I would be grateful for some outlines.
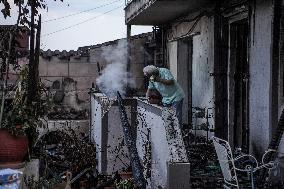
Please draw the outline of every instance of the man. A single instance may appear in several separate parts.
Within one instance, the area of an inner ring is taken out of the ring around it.
[[[162,101],[163,105],[169,107],[173,107],[175,111],[180,124],[182,124],[182,110],[183,100],[184,96],[185,96],[183,91],[179,84],[177,83],[169,70],[165,68],[159,68],[152,65],[151,65],[144,67],[143,72],[145,76],[149,78],[149,82],[148,89],[146,95],[147,99],[152,89],[155,89],[159,91],[162,96]]]

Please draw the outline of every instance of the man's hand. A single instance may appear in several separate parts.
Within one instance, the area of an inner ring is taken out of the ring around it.
[[[155,82],[161,82],[161,78],[159,77],[155,77]]]
[[[153,75],[149,78],[151,82],[155,82],[156,77]]]

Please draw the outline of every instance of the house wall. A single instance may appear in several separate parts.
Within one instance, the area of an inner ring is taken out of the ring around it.
[[[145,148],[143,146],[147,141],[147,135],[145,134],[150,134],[150,141],[151,153],[149,158],[151,163],[151,168],[150,166],[151,172],[151,180],[149,188],[158,188],[158,186],[162,186],[164,188],[166,184],[167,174],[167,167],[166,163],[170,160],[169,155],[169,149],[168,149],[164,126],[161,114],[163,108],[145,104],[142,102],[138,102],[138,109],[137,107],[138,115],[137,141],[136,143],[138,152],[140,157],[147,157]],[[147,129],[150,129],[150,133],[147,132]]]
[[[73,54],[62,51],[63,52],[55,51],[49,51],[43,52],[43,56],[40,56],[39,71],[39,75],[42,81],[47,87],[51,87],[54,81],[59,81],[62,85],[64,78],[69,77],[73,79],[76,83],[76,91],[79,100],[84,107],[85,108],[89,109],[88,105],[89,97],[88,93],[91,87],[92,87],[92,83],[96,84],[96,79],[99,75],[97,63],[101,66],[102,69],[106,67],[110,62],[106,61],[106,56],[103,52],[111,49],[115,49],[120,41],[124,40],[126,39],[121,39],[112,41],[97,45],[92,46],[80,47],[77,52],[73,52]],[[131,51],[130,49],[131,54],[130,61],[131,59],[130,72],[134,77],[136,84],[136,88],[139,94],[144,95],[145,91],[143,69],[145,62],[149,55],[145,51],[144,46],[147,40],[151,33],[146,33],[131,37],[130,43]],[[69,54],[68,56],[64,57],[61,56],[65,54]],[[46,55],[53,54],[50,56]]]
[[[82,57],[78,60],[71,58],[69,61],[67,58],[63,59],[59,59],[57,56],[52,56],[50,60],[40,57],[39,70],[39,75],[43,83],[47,86],[52,86],[53,82],[57,80],[62,83],[63,79],[67,77],[74,79],[77,83],[77,91],[79,99],[85,101],[89,100],[89,93],[88,95],[89,90],[92,86],[92,84],[95,80],[97,76],[97,68],[96,64],[93,64],[88,61],[87,57]]]
[[[97,168],[100,173],[105,172],[106,170],[106,165],[107,163],[105,157],[106,156],[104,150],[103,152],[103,147],[106,144],[105,139],[103,141],[103,130],[104,128],[102,127],[103,123],[102,114],[102,109],[98,101],[93,96],[91,99],[91,118],[90,131],[90,135],[91,141],[95,143],[96,145],[96,151],[97,149],[96,155],[98,162]]]
[[[168,163],[171,162],[178,165],[182,166],[184,168],[189,168],[189,164],[184,164],[180,165],[181,162],[188,163],[185,147],[183,142],[177,119],[172,119],[172,115],[170,111],[166,108],[150,104],[147,102],[138,99],[137,102],[137,137],[136,144],[137,148],[140,158],[144,160],[148,158],[150,165],[145,164],[145,169],[150,169],[150,179],[151,179],[147,188],[165,188],[172,189],[166,186],[171,181],[170,175],[176,175],[178,171],[174,171],[168,168]],[[176,184],[174,188],[189,188],[190,179],[190,175],[181,175],[175,180]],[[147,142],[149,142],[150,148],[150,152],[145,150],[146,148]],[[184,183],[183,187],[181,183]]]
[[[281,114],[284,108],[284,87],[283,89],[284,81],[284,72],[283,74],[284,66],[284,10],[284,0],[282,0],[282,4],[281,21],[280,40],[280,44],[279,49],[280,47],[280,59],[279,72],[280,70],[279,77],[279,108],[278,116],[280,117]],[[284,156],[284,138],[282,135],[282,139],[280,143],[279,150],[279,156],[282,157]]]
[[[177,54],[178,48],[178,43],[177,41],[173,41],[168,43],[168,54],[169,64],[168,66],[174,78],[177,80],[177,75],[178,75],[177,71],[178,61],[177,63],[177,58],[178,52]]]
[[[91,96],[91,130],[90,128],[91,135],[91,139],[96,145],[96,151],[98,163],[98,172],[108,175],[112,175],[117,171],[121,172],[122,171],[130,166],[130,163],[128,151],[124,141],[124,135],[122,126],[120,113],[117,102],[110,101],[107,97],[100,93],[92,93]],[[136,109],[136,104],[134,99],[126,99],[123,103],[125,107],[128,119],[131,126],[135,128],[136,115],[136,111],[131,108]]]
[[[210,76],[210,73],[213,73],[214,63],[214,18],[208,18],[204,17],[200,23],[200,35],[193,36],[193,44],[192,67],[192,107],[210,108],[214,107],[213,96],[213,77]]]
[[[183,74],[181,69],[176,68],[182,65],[178,58],[178,53],[179,51],[177,43],[180,39],[178,38],[186,35],[192,39],[192,57],[190,57],[192,62],[192,107],[209,108],[214,108],[214,103],[213,98],[214,94],[213,79],[210,75],[214,70],[214,17],[201,16],[197,24],[194,28],[193,22],[189,23],[187,22],[180,24],[176,27],[176,23],[172,23],[171,29],[167,30],[168,50],[169,67],[173,74],[173,75],[178,76]],[[213,125],[214,120],[213,118],[209,120],[210,125]],[[197,12],[193,15],[188,15],[188,17],[193,17],[199,14]],[[206,120],[200,120],[199,119],[200,123]],[[182,77],[177,79],[182,83],[180,80]],[[187,32],[191,30],[190,34]],[[187,109],[183,110],[186,111]]]
[[[144,168],[148,173],[148,184],[147,188],[167,188],[166,186],[168,182],[172,181],[169,175],[175,175],[178,173],[172,169],[167,169],[167,163],[170,162],[188,169],[189,167],[187,156],[177,118],[172,119],[173,111],[169,108],[164,108],[160,106],[150,104],[146,101],[131,98],[133,99],[126,99],[122,102],[125,105],[128,119],[131,126],[136,137],[136,146],[139,157]],[[91,137],[96,145],[98,161],[98,172],[110,175],[116,171],[120,171],[130,165],[128,149],[125,145],[123,129],[121,125],[120,113],[116,101],[114,103],[108,104],[108,98],[100,93],[93,93],[91,100]],[[190,174],[178,176],[176,185],[183,183],[184,187],[175,187],[178,188],[189,188],[190,178]]]
[[[271,53],[272,35],[272,28],[271,30],[273,12],[272,5],[272,1],[260,0],[262,1],[256,1],[255,9],[253,11],[254,16],[251,17],[250,33],[251,37],[250,42],[250,55],[249,59],[250,63],[250,76],[249,109],[250,140],[250,148],[252,153],[258,154],[262,154],[266,150],[269,143],[270,138],[271,124],[272,123],[270,111],[272,107],[271,106],[271,90],[273,90],[271,87],[271,82],[272,70],[271,64],[272,57]]]
[[[271,138],[272,124],[272,112],[271,114],[272,104],[271,100],[272,98],[272,51],[272,28],[273,10],[272,1],[263,1],[256,1],[256,3],[252,10],[252,15],[250,18],[250,38],[249,63],[250,67],[249,102],[249,115],[250,137],[250,148],[252,153],[257,154],[262,154],[267,147]],[[214,18],[203,16],[198,22],[198,23],[194,28],[192,23],[186,23],[180,24],[172,23],[172,27],[167,32],[169,60],[169,67],[175,75],[180,75],[177,72],[178,63],[176,50],[178,51],[177,47],[174,45],[176,40],[186,34],[193,39],[192,66],[192,106],[214,108],[214,91],[213,78],[209,74],[214,72]],[[199,13],[195,13],[187,17],[194,17]],[[214,122],[213,117],[210,122],[212,125]],[[191,33],[187,32],[191,29]]]

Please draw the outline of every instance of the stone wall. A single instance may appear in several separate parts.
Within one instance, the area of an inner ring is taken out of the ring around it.
[[[96,83],[96,79],[99,75],[99,69],[104,69],[109,63],[103,54],[103,50],[116,48],[119,41],[126,40],[124,39],[119,39],[114,41],[110,41],[105,43],[91,46],[80,47],[77,51],[53,51],[49,50],[41,52],[39,67],[39,74],[43,83],[48,87],[53,94],[59,90],[54,88],[54,85],[59,85],[60,90],[64,90],[62,87],[66,78],[73,79],[75,83],[73,95],[77,95],[77,100],[72,102],[76,104],[69,104],[75,108],[80,103],[84,108],[89,109],[89,89]],[[144,47],[151,33],[146,33],[135,36],[132,36],[130,41],[131,53],[130,72],[134,77],[136,84],[136,88],[137,94],[144,94],[145,92],[143,71],[142,72],[147,54],[145,51]]]

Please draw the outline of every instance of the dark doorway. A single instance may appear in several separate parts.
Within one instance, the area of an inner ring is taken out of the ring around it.
[[[232,76],[233,92],[235,94],[232,95],[234,103],[230,111],[233,111],[233,130],[232,128],[233,133],[229,133],[230,135],[233,134],[233,146],[236,148],[241,148],[243,152],[248,152],[249,148],[249,125],[248,127],[249,117],[248,115],[249,111],[249,73],[248,50],[248,23],[247,19],[245,19],[240,21],[234,22],[230,24],[230,60],[231,70],[234,75]]]
[[[192,114],[191,109],[192,111],[191,105],[192,107],[192,70],[191,72],[192,66],[192,38],[188,37],[190,38],[186,38],[179,40],[178,39],[177,48],[177,80],[180,85],[183,89],[185,93],[185,97],[183,103],[183,122],[185,126],[184,129],[188,128],[188,125],[191,124],[191,120]]]

